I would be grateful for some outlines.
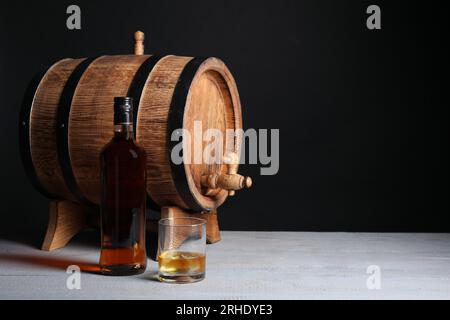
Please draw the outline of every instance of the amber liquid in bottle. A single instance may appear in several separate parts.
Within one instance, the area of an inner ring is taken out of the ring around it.
[[[141,273],[145,271],[147,259],[145,245],[145,220],[146,198],[146,158],[145,151],[137,145],[134,139],[132,120],[132,98],[121,97],[115,99],[114,137],[103,149],[101,153],[102,198],[101,209],[101,244],[100,267],[101,273],[109,275],[131,275]]]

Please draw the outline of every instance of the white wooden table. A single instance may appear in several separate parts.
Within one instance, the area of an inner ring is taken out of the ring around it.
[[[130,277],[110,277],[81,272],[81,289],[68,290],[66,283],[67,278],[66,267],[72,264],[96,264],[99,252],[94,234],[82,234],[67,247],[53,252],[43,252],[30,245],[7,240],[0,240],[0,299],[32,299],[450,299],[450,234],[335,233],[277,232],[222,232],[223,241],[207,247],[207,274],[205,280],[194,284],[177,285],[161,283],[154,279],[158,264],[149,260],[148,270],[142,275]],[[369,266],[380,272],[373,275],[366,273]],[[369,281],[370,290],[367,285],[368,276],[373,281]],[[378,282],[381,288],[376,289]]]

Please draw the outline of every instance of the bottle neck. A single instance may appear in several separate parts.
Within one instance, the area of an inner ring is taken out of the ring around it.
[[[117,139],[134,140],[133,125],[131,124],[115,124],[114,127],[114,138]]]

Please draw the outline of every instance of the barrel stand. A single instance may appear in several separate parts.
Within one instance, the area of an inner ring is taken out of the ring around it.
[[[42,246],[42,250],[50,251],[64,247],[73,237],[87,227],[92,226],[99,226],[99,213],[97,208],[85,206],[68,200],[51,200],[49,207],[49,221],[45,237]],[[207,243],[211,244],[220,241],[220,232],[217,215],[217,211],[198,213],[192,213],[177,207],[163,207],[161,210],[161,218],[192,217],[198,217],[206,220],[207,224],[206,229],[207,239]],[[147,232],[157,232],[157,221],[151,220],[147,220]]]

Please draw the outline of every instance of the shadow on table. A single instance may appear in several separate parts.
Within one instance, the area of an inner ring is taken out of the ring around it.
[[[82,271],[90,273],[99,273],[99,266],[90,262],[84,261],[80,261],[70,258],[50,256],[46,257],[41,254],[37,255],[31,254],[27,255],[23,254],[16,254],[12,252],[5,253],[0,253],[0,263],[11,262],[29,265],[50,267],[52,268],[66,270],[69,265],[78,265]],[[0,239],[4,241],[20,244],[40,251],[45,235],[45,229],[39,230],[33,230],[17,227],[6,229],[3,226],[0,230]],[[99,247],[99,235],[97,231],[93,230],[86,230],[76,236],[69,242],[68,246],[75,244],[79,247]],[[55,250],[57,251],[64,250],[64,248]],[[51,251],[47,253],[51,255]]]
[[[45,228],[36,229],[32,230],[19,227],[12,227],[8,229],[2,228],[0,230],[0,240],[5,240],[9,242],[12,242],[25,245],[26,246],[40,250],[45,237]],[[99,247],[100,243],[100,234],[98,230],[88,229],[83,231],[71,239],[67,245],[75,244],[82,247]]]
[[[64,251],[64,248],[57,249],[54,251],[42,253],[41,246],[46,232],[29,232],[28,230],[15,228],[14,232],[10,231],[1,230],[0,235],[0,239],[24,245],[36,249],[37,254],[16,254],[12,252],[4,253],[0,253],[0,263],[9,262],[17,263],[27,265],[50,267],[56,269],[66,270],[69,265],[77,265],[81,271],[88,273],[99,274],[100,269],[98,264],[95,264],[89,261],[81,261],[71,258],[53,256],[52,252]],[[90,248],[97,247],[100,251],[100,230],[90,229],[84,231],[77,235],[69,242],[68,246],[75,244],[77,248],[82,247]],[[157,249],[157,235],[154,233],[147,233],[146,241],[147,253],[149,259],[155,260]],[[145,275],[147,280],[159,281],[156,274]]]
[[[21,244],[40,251],[45,237],[46,225],[39,228],[26,228],[20,225],[0,225],[0,240]],[[93,248],[100,248],[100,230],[97,228],[88,228],[78,234],[70,240],[67,246],[74,244],[78,247]],[[158,238],[157,232],[151,230],[147,230],[146,235],[146,242],[147,256],[156,262]],[[60,248],[59,250],[64,250],[64,248]]]
[[[56,269],[66,270],[69,265],[76,265],[80,267],[81,271],[95,274],[99,273],[99,265],[88,261],[81,261],[68,257],[64,257],[52,255],[52,252],[64,252],[65,248],[61,248],[50,252],[44,252],[40,250],[45,237],[46,225],[42,225],[41,228],[31,229],[15,224],[10,226],[0,225],[0,240],[14,243],[35,249],[35,251],[31,250],[29,254],[16,254],[12,251],[8,252],[0,252],[0,263],[10,262],[27,265],[49,267]],[[76,245],[77,248],[96,248],[100,251],[100,230],[92,228],[83,231],[70,240],[67,246]],[[157,252],[157,233],[153,232],[147,232],[146,241],[147,252],[148,258],[155,260]],[[158,281],[157,276],[145,275],[151,278],[146,280],[153,280]]]
[[[159,279],[157,271],[153,271],[151,272],[147,272],[138,277],[141,279],[147,281],[162,282]]]
[[[29,255],[9,253],[0,253],[0,262],[11,262],[28,265],[48,267],[56,269],[67,270],[68,266],[75,265],[79,267],[81,271],[95,274],[99,273],[100,269],[98,264],[94,264],[90,262],[77,260],[70,258],[71,259],[60,257],[48,257]]]

